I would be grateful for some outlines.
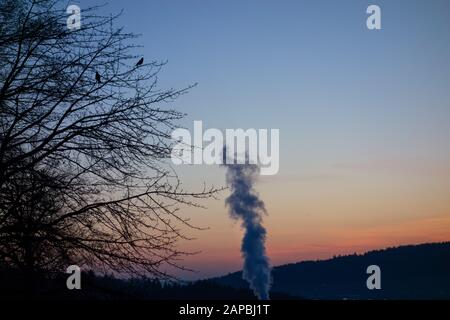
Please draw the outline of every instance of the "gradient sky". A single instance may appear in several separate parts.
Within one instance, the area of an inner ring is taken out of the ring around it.
[[[278,175],[262,177],[257,188],[270,214],[264,219],[268,232],[267,247],[273,264],[330,257],[336,254],[362,252],[368,249],[404,244],[450,240],[450,1],[342,1],[172,0],[112,1],[104,10],[114,12],[124,9],[121,21],[126,30],[142,34],[139,41],[143,46],[140,52],[146,59],[169,60],[160,75],[161,87],[183,87],[198,81],[199,85],[174,103],[176,108],[189,114],[181,123],[191,129],[194,120],[203,120],[204,128],[280,128],[280,170]],[[188,278],[199,278],[237,270],[242,266],[239,250],[242,233],[239,224],[229,219],[223,200],[228,195],[225,191],[218,200],[206,202],[207,210],[183,208],[194,224],[210,229],[205,231],[186,231],[198,239],[181,245],[184,249],[203,252],[185,259],[185,265],[200,271],[195,274],[181,274]],[[186,187],[195,189],[205,181],[209,184],[224,185],[224,172],[222,168],[203,166],[183,166],[178,169]],[[382,14],[382,31],[369,31],[366,27],[366,7],[371,4],[380,5]],[[82,9],[99,1],[75,1]]]

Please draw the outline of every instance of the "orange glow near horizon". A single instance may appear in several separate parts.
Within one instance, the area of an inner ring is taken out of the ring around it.
[[[414,220],[402,223],[358,229],[354,228],[349,229],[341,228],[324,228],[320,230],[315,238],[315,242],[307,241],[310,237],[286,233],[268,232],[267,250],[273,266],[289,263],[293,263],[308,260],[319,260],[331,258],[338,255],[359,254],[372,250],[405,245],[450,241],[450,216],[441,216]],[[231,235],[227,237],[221,235],[217,237],[222,238],[218,246],[210,241],[209,245],[202,246],[203,251],[186,259],[184,263],[200,273],[182,273],[187,279],[195,279],[219,275],[239,270],[242,264],[239,248],[242,232],[236,224]],[[190,249],[199,248],[199,243],[191,245]],[[203,239],[195,241],[204,243]]]
[[[267,249],[272,265],[278,265],[306,260],[326,259],[338,255],[358,253],[402,245],[450,241],[450,175],[446,173],[441,175],[405,172],[395,174],[375,172],[369,170],[362,173],[352,170],[344,176],[340,167],[337,172],[308,179],[303,176],[297,177],[262,177],[256,186],[261,198],[265,202],[268,214],[264,219],[264,224],[267,230]],[[185,215],[191,217],[194,224],[210,229],[203,231],[191,232],[197,240],[181,243],[184,250],[202,252],[184,259],[183,264],[199,273],[181,273],[184,278],[195,279],[219,275],[238,270],[243,266],[240,251],[242,232],[239,221],[230,220],[223,199],[228,195],[225,191],[218,200],[206,202],[207,210],[186,208]]]

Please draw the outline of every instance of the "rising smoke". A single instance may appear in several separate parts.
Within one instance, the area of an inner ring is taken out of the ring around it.
[[[264,202],[258,198],[253,186],[259,173],[259,166],[252,164],[227,164],[226,180],[231,192],[230,196],[225,200],[232,218],[242,220],[242,225],[245,230],[241,248],[242,254],[244,260],[243,277],[249,284],[256,296],[261,300],[268,300],[271,281],[271,272],[269,262],[265,248],[266,231],[262,224],[262,215],[266,212]]]

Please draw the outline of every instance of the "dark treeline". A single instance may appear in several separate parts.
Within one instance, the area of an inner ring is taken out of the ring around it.
[[[42,299],[60,299],[69,300],[80,299],[109,300],[113,299],[128,300],[142,299],[155,300],[225,300],[229,299],[240,300],[257,300],[251,289],[239,289],[221,285],[205,280],[189,283],[163,282],[157,279],[143,278],[120,279],[110,275],[97,275],[92,272],[87,272],[81,274],[81,289],[68,290],[66,286],[67,275],[62,273],[56,274],[50,277],[47,273],[36,279],[35,291],[33,296]],[[22,299],[24,290],[27,286],[26,279],[22,273],[12,270],[1,270],[0,275],[0,299]],[[272,293],[272,299],[294,299],[295,297],[279,293]]]
[[[280,266],[273,269],[273,290],[310,299],[450,299],[450,242],[437,243],[403,246],[371,251],[364,254],[356,254],[344,256],[338,256],[328,260],[314,261],[308,261]],[[381,290],[367,290],[366,281],[369,276],[366,272],[368,265],[378,265],[381,270]],[[242,280],[241,272],[210,280],[223,285],[227,285],[237,288],[248,288],[247,283]]]
[[[372,251],[358,255],[337,256],[329,260],[307,261],[275,267],[273,271],[273,283],[270,295],[271,299],[345,299],[450,299],[450,242],[404,246]],[[66,284],[68,273],[43,274],[36,279],[34,296],[43,299],[86,299],[109,300],[114,299],[191,300],[252,300],[256,298],[239,271],[222,277],[187,283],[163,281],[147,277],[122,279],[109,275],[97,275],[92,272],[83,272],[81,276],[81,290],[68,290]],[[27,279],[22,273],[11,269],[1,269],[0,274],[0,299],[9,299],[22,298]],[[366,286],[367,277],[366,270],[372,263],[381,267],[381,290],[368,290]]]

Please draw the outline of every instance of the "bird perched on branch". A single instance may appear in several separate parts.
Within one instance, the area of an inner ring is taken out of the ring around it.
[[[98,70],[97,72],[96,70],[95,79],[97,82],[97,83],[101,83],[101,77],[99,73],[98,74]]]
[[[144,60],[143,56],[136,64],[136,66],[139,66],[143,64]]]

